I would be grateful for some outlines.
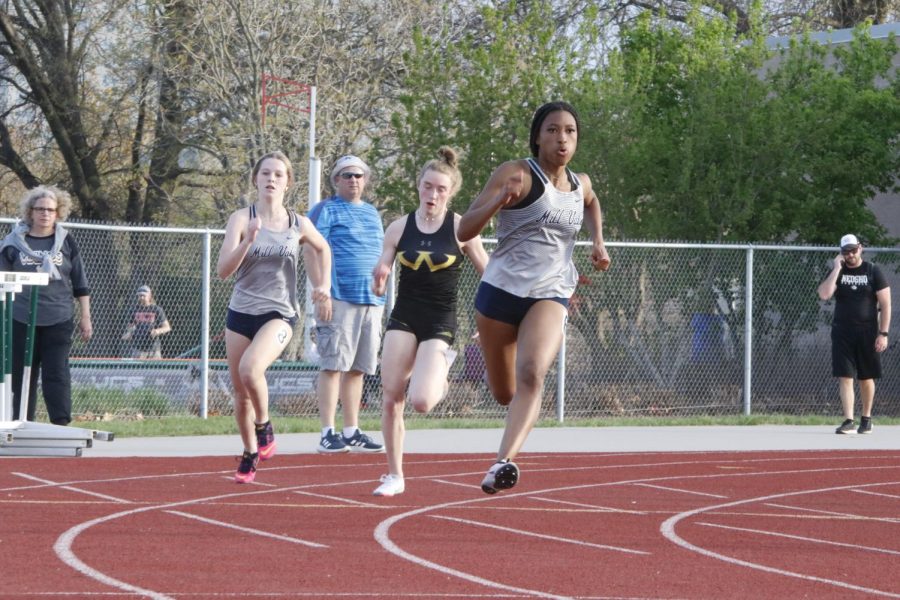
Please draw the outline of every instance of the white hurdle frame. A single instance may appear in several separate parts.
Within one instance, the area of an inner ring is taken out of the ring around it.
[[[21,292],[24,286],[46,286],[49,282],[49,275],[45,273],[11,272],[0,272],[0,316],[3,322],[0,326],[1,337],[0,342],[0,390],[0,456],[81,456],[83,448],[91,447],[93,440],[113,441],[113,433],[27,421],[27,398],[22,398],[19,420],[13,420],[13,395],[11,362],[12,346],[12,310],[15,294]],[[23,395],[29,391],[25,382],[28,375],[23,373]],[[32,320],[37,316],[31,315]]]

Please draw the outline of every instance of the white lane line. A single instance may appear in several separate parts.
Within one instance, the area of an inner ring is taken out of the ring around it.
[[[292,537],[267,532],[260,530],[236,525],[199,516],[181,511],[167,510],[166,513],[177,515],[209,524],[231,529],[260,536],[288,542],[315,548],[328,548],[328,546],[314,542]]]
[[[211,476],[220,476],[228,480],[233,480],[234,469],[229,470],[199,471],[184,473],[164,473],[149,475],[112,477],[100,479],[88,479],[59,482],[37,485],[0,488],[0,492],[11,492],[79,484],[91,484],[124,482],[129,481],[178,479]],[[300,465],[296,466],[266,467],[265,472],[308,470],[323,468],[316,465]],[[329,484],[317,484],[317,487],[336,485],[330,482]]]
[[[753,464],[758,463],[774,463],[788,461],[795,463],[807,461],[820,462],[824,459],[820,456],[808,457],[737,459],[732,461],[714,460],[690,460],[664,461],[638,464],[630,463],[607,465],[596,465],[564,468],[566,472],[587,471],[606,471],[610,470],[659,467],[672,467],[682,465],[700,466],[715,465],[726,468],[722,463],[732,462]],[[220,475],[228,479],[233,476],[234,470],[219,470],[211,471],[199,471],[184,473],[171,473],[148,475],[112,477],[101,479],[76,480],[38,485],[0,488],[0,492],[11,492],[79,484],[92,484],[147,480],[159,480]],[[650,452],[652,453],[588,453],[580,456],[586,457],[597,456],[607,457],[664,456],[670,453]],[[295,466],[266,467],[266,471],[291,471],[330,468],[319,465],[299,465]],[[884,458],[877,456],[854,456],[848,457],[834,457],[827,459],[833,462],[851,461],[855,463],[869,459],[877,460]],[[703,452],[691,451],[690,454],[704,455],[729,453],[725,451],[709,451]],[[475,475],[483,475],[483,471],[444,475],[456,477]],[[529,472],[559,472],[561,468],[529,469]],[[891,466],[867,466],[854,468],[864,470],[891,468]],[[429,461],[411,464],[437,464],[458,462],[453,460],[445,461]],[[305,486],[306,487],[330,487],[338,484],[332,482]],[[351,485],[372,480],[340,482],[340,485]],[[742,473],[742,475],[767,475],[767,473]],[[808,472],[824,471],[828,469],[816,469]],[[665,477],[660,480],[677,479],[672,477]],[[702,477],[715,477],[719,475],[708,475]],[[462,460],[461,462],[473,462],[473,460]],[[785,471],[789,473],[808,471]],[[420,479],[431,479],[426,476]],[[484,462],[484,458],[477,461]],[[721,474],[727,476],[732,474]]]
[[[176,473],[165,474],[134,476],[128,476],[99,479],[78,480],[50,483],[38,485],[12,487],[8,488],[0,488],[0,492],[13,492],[47,488],[52,487],[60,487],[68,485],[85,484],[115,483],[131,481],[152,480],[161,480],[177,478],[188,478],[222,474],[222,471],[208,472]],[[231,473],[233,479],[233,470],[226,473]]]
[[[862,515],[833,511],[826,511],[826,510],[772,503],[765,504],[769,506],[804,512],[810,512],[830,516],[841,517],[852,520],[889,522],[894,523],[900,522],[900,519],[890,518],[873,517]]]
[[[529,499],[549,503],[553,503],[583,508],[592,509],[598,512],[617,513],[640,515],[644,515],[649,514],[645,511],[639,511],[622,509],[610,507],[601,506],[569,501],[565,501],[556,499],[539,497],[532,497]]]
[[[125,592],[130,592],[146,596],[154,600],[176,600],[171,597],[159,592],[143,588],[112,577],[88,565],[79,559],[72,550],[72,546],[76,537],[83,531],[95,525],[111,521],[121,516],[152,510],[146,507],[117,513],[82,523],[66,531],[58,538],[53,547],[56,554],[64,563],[77,572],[101,583]]]
[[[696,524],[710,527],[758,534],[776,537],[780,537],[803,541],[849,548],[857,550],[861,550],[894,555],[900,555],[900,551],[864,546],[860,545],[808,537],[756,529],[738,527],[711,523],[699,522]]]
[[[633,485],[681,493],[724,499],[728,498],[728,496],[682,489],[666,486],[655,485],[646,483],[637,483]]]
[[[339,497],[323,494],[314,493],[300,490],[292,493],[299,495],[303,495],[325,499],[336,501],[342,503],[367,507],[370,508],[384,508],[384,506],[376,503],[370,503]]]
[[[883,497],[891,498],[896,499],[900,499],[900,495],[882,493],[865,490],[850,490],[855,493],[866,494]]]
[[[111,501],[117,503],[128,504],[132,504],[131,501],[91,491],[64,485],[59,487],[62,489],[95,497]],[[45,484],[55,484],[52,481],[40,478],[23,473],[16,472],[12,474],[20,477]]]
[[[526,595],[557,600],[574,600],[573,598],[504,584],[496,581],[490,580],[439,564],[414,555],[397,546],[390,538],[389,533],[391,526],[396,522],[431,511],[458,505],[467,504],[474,501],[468,500],[428,506],[392,516],[378,524],[374,531],[374,536],[376,540],[387,552],[412,563],[463,580],[489,587]],[[480,502],[487,499],[481,499],[474,502]]]
[[[900,594],[844,582],[768,566],[731,557],[690,543],[676,533],[675,528],[680,521],[700,514],[752,503],[764,503],[771,500],[814,494],[850,490],[857,488],[896,485],[900,482],[894,481],[823,488],[811,490],[804,490],[747,499],[694,509],[677,514],[660,524],[660,531],[664,538],[681,547],[702,555],[731,564],[808,581],[812,581],[871,594],[878,594],[892,598],[900,598]],[[808,474],[827,469],[814,469],[803,472]],[[768,475],[786,474],[771,471]]]
[[[504,527],[489,523],[482,522],[440,515],[430,515],[432,518],[446,520],[481,527],[498,530],[509,533],[566,543],[632,554],[645,555],[649,555],[649,552],[642,551],[614,546],[594,543],[543,534],[517,529]]]
[[[67,547],[60,545],[61,536],[54,545],[54,550],[61,560],[77,571],[100,582],[123,591],[132,592],[150,597],[154,600],[175,600],[170,597],[152,590],[145,589],[114,578],[92,568],[78,559],[71,550],[71,541]],[[50,480],[42,479],[17,472],[19,476],[50,485],[58,485]],[[99,495],[66,485],[57,487],[71,491],[93,495]],[[100,496],[118,503],[133,504],[129,501],[109,496],[101,495]],[[137,508],[135,511],[126,511],[126,513],[143,511]],[[103,521],[102,518],[95,521]]]
[[[480,487],[473,484],[464,483],[452,481],[441,479],[429,479],[430,481],[443,484],[452,485],[469,489],[480,489]]]
[[[241,485],[255,486],[266,487],[271,487],[269,488],[277,487],[276,484],[261,482],[257,481],[253,481],[248,483],[241,483]],[[222,479],[229,481],[235,481],[234,476],[232,475],[223,475]]]
[[[467,508],[497,501],[496,495],[474,499],[452,501],[423,507],[389,517],[377,525],[373,533],[376,540],[387,552],[412,563],[444,574],[489,587],[549,598],[569,598],[535,590],[524,589],[487,579],[433,562],[404,550],[390,538],[390,529],[398,522],[447,508]],[[833,473],[837,470],[845,470],[857,473],[861,471],[878,471],[897,469],[894,465],[857,466],[860,457],[853,457],[853,466],[804,469],[795,468],[779,471],[704,474],[696,475],[681,475],[608,481],[600,483],[586,483],[504,495],[502,499],[507,499],[565,492],[608,488],[646,482],[682,482],[689,480],[727,479],[753,477],[768,477],[793,474]],[[597,467],[592,470],[649,468],[653,467],[687,465],[695,466],[708,464],[721,465],[722,459],[711,461],[669,461],[657,463],[631,464]],[[800,458],[792,457],[783,459],[740,459],[732,462],[751,464],[790,461],[792,465],[806,461],[823,462],[823,457]],[[682,540],[676,543],[692,550],[726,561],[730,559],[691,545]],[[713,510],[743,504],[741,501],[712,506]],[[585,467],[558,469],[546,469],[546,471],[584,471]],[[673,536],[680,540],[674,533],[674,524],[679,520],[673,517],[662,524],[672,522]],[[738,563],[754,568],[768,569],[753,563]],[[755,500],[763,501],[771,498],[767,497]],[[679,518],[686,513],[674,515]],[[772,499],[782,496],[774,495]]]
[[[451,502],[426,507],[398,515],[380,523],[374,532],[376,540],[388,551],[400,557],[454,576],[490,587],[514,591],[538,597],[568,598],[535,590],[524,590],[437,565],[402,550],[391,541],[388,533],[392,525],[401,520],[434,510],[467,504],[477,504],[483,501],[492,501],[493,497]],[[141,512],[215,501],[229,498],[250,496],[275,492],[288,492],[300,488],[330,487],[337,484],[332,483],[298,486],[275,490],[244,491],[240,493],[219,495],[161,504],[121,512],[78,525],[61,535],[54,546],[63,561],[76,570],[79,564],[86,568],[82,572],[89,576],[96,576],[96,572],[85,565],[72,554],[72,561],[66,561],[65,551],[71,552],[71,545],[79,534],[90,527]],[[160,480],[222,474],[232,471],[218,471],[119,477],[61,482],[50,485],[30,486],[0,489],[6,491],[33,489],[82,483],[87,484],[109,483],[140,480]],[[550,493],[618,486],[636,482],[655,481],[682,481],[686,479],[705,479],[728,475],[675,476],[647,479],[625,480],[560,487],[519,494],[507,494],[505,499],[537,493]],[[572,471],[630,469],[641,467],[688,465],[696,466],[712,463],[722,463],[721,458],[714,461],[685,460],[681,461],[661,461],[656,463],[609,465],[568,469]],[[732,461],[736,463],[776,463],[789,460],[793,463],[808,461],[822,462],[822,457],[815,456],[810,458],[760,459],[743,459]],[[769,476],[781,474],[798,473],[834,472],[834,467],[819,469],[775,471],[748,473],[741,473],[742,476]],[[859,467],[854,464],[854,472],[894,468],[890,466],[869,466]],[[852,457],[832,459],[858,462],[861,457],[857,455]],[[369,480],[351,482],[341,482],[341,485],[364,483]],[[461,476],[464,474],[454,474],[448,476]],[[556,468],[545,471],[560,471]],[[635,454],[621,454],[629,457]],[[295,468],[282,468],[286,471]]]
[[[238,492],[185,500],[135,508],[110,514],[84,522],[70,528],[59,536],[53,546],[54,551],[61,561],[77,572],[99,582],[126,592],[131,592],[147,596],[155,600],[176,600],[160,592],[145,589],[114,578],[91,567],[77,557],[72,548],[77,537],[83,532],[97,525],[105,524],[116,520],[145,512],[170,510],[176,507],[187,506],[239,497],[244,498],[264,494],[270,494],[278,492],[290,492],[301,487],[300,486],[274,490],[245,490]]]

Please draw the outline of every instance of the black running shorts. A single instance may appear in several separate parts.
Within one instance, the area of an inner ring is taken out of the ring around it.
[[[855,378],[860,380],[875,379],[881,378],[882,372],[880,354],[875,351],[875,343],[878,332],[877,326],[847,327],[834,326],[831,331],[832,345],[832,368],[833,376]]]

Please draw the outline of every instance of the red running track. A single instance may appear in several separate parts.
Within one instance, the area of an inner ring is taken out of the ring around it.
[[[406,461],[407,493],[390,499],[370,496],[384,470],[384,455],[280,455],[262,465],[254,485],[236,485],[231,480],[236,463],[224,458],[19,458],[0,461],[0,595],[5,598],[336,598],[478,598],[679,599],[764,598],[900,598],[900,451],[811,451],[807,452],[577,454],[524,454],[518,460],[523,475],[517,488],[488,497],[479,490],[480,479],[492,460],[486,455],[409,455]]]

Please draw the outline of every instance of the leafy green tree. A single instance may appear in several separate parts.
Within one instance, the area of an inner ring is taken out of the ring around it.
[[[492,171],[504,161],[528,155],[528,134],[533,111],[546,101],[569,98],[592,57],[580,47],[590,47],[597,35],[590,12],[578,31],[555,19],[551,1],[527,2],[527,10],[518,2],[503,2],[481,8],[477,27],[454,39],[450,26],[438,35],[414,34],[412,50],[408,53],[404,91],[400,96],[400,109],[394,114],[393,125],[401,147],[392,166],[379,187],[379,195],[389,199],[389,209],[400,213],[408,211],[418,205],[414,184],[420,165],[434,156],[441,145],[450,145],[461,151],[465,175],[456,210],[463,211],[479,192]]]
[[[621,49],[613,54],[597,81],[598,93],[585,95],[582,101],[592,134],[580,142],[592,164],[586,170],[603,173],[603,203],[608,233],[614,238],[675,239],[705,242],[806,242],[833,245],[849,224],[872,245],[891,242],[866,205],[874,190],[892,188],[898,165],[897,135],[900,130],[900,103],[890,61],[897,51],[895,43],[872,40],[863,26],[848,47],[829,49],[803,37],[782,51],[768,51],[759,26],[740,36],[734,24],[704,17],[696,8],[681,29],[643,15],[623,36]],[[673,385],[689,371],[666,371],[673,355],[659,352],[653,336],[665,335],[673,323],[689,323],[694,315],[710,315],[728,331],[734,349],[743,347],[745,274],[741,257],[725,251],[701,255],[679,252],[635,255],[629,252],[629,273],[639,275],[639,285],[592,286],[581,289],[583,311],[571,322],[588,336],[606,331],[606,355],[621,356],[628,370],[636,368],[661,385]],[[754,287],[762,301],[754,305],[758,328],[755,333],[769,341],[758,353],[787,346],[798,331],[810,331],[820,323],[820,306],[813,292],[827,265],[813,255],[768,253],[766,267],[754,269]],[[659,324],[658,315],[665,308],[672,317],[668,329]]]
[[[874,190],[891,188],[898,163],[895,138],[900,128],[900,102],[892,88],[878,84],[888,76],[896,45],[872,40],[862,28],[849,48],[835,48],[830,59],[828,50],[805,38],[771,57],[759,32],[736,37],[732,26],[693,13],[688,31],[669,28],[642,17],[624,36],[621,51],[614,55],[601,80],[596,109],[597,152],[593,153],[598,168],[605,167],[608,189],[606,208],[619,236],[716,242],[746,241],[831,243],[849,221],[870,243],[887,242],[884,232],[865,205]]]

